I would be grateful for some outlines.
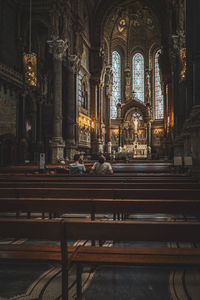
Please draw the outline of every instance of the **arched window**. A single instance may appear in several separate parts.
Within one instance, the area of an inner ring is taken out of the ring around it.
[[[160,69],[158,59],[159,61],[159,57],[161,50],[158,50],[155,55],[155,107],[155,119],[163,119],[164,113],[164,106],[162,90],[161,86],[160,73]]]
[[[116,119],[117,117],[117,105],[121,96],[121,59],[120,55],[117,51],[113,51],[112,54],[112,63],[113,81],[112,93],[111,102],[111,119]]]
[[[144,102],[144,58],[140,53],[136,53],[133,57],[132,68],[133,66],[133,90],[135,98],[142,102]]]

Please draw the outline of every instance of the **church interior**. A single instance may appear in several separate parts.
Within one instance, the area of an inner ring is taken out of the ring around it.
[[[200,290],[200,110],[200,42],[198,30],[200,26],[200,0],[0,0],[0,300],[7,300],[113,300],[199,300]],[[102,154],[113,170],[113,175],[91,174],[91,168]],[[75,155],[80,155],[85,174],[72,175],[69,170]]]

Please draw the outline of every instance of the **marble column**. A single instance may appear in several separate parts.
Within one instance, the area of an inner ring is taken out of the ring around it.
[[[147,158],[150,159],[151,159],[151,121],[148,121],[147,124]]]
[[[165,81],[163,84],[163,91],[164,107],[164,130],[166,135],[167,135],[168,119],[168,106],[167,91],[167,85]]]
[[[200,145],[200,87],[199,83],[200,77],[200,41],[199,37],[200,17],[199,19],[200,11],[200,1],[196,0],[191,1],[187,0],[186,4],[187,10],[186,19],[187,17],[187,29],[186,33],[187,41],[187,47],[190,49],[187,49],[187,67],[189,71],[193,70],[193,75],[192,80],[193,88],[192,92],[190,90],[190,97],[188,100],[192,101],[192,106],[188,121],[191,140],[191,150],[193,161],[193,168],[200,170],[200,151],[199,153]],[[191,31],[192,35],[190,36]],[[191,107],[191,101],[190,103]]]
[[[64,87],[66,91],[65,107],[66,111],[65,116],[66,120],[65,121],[66,129],[65,127],[66,133],[66,152],[69,159],[72,160],[74,155],[76,151],[77,143],[77,130],[76,121],[77,117],[76,96],[76,76],[79,70],[80,60],[78,56],[74,55],[68,55],[68,58],[67,56],[65,61],[66,73],[66,87]]]
[[[53,124],[52,137],[50,145],[51,149],[51,163],[56,163],[60,160],[64,159],[64,152],[65,144],[63,140],[62,133],[62,65],[63,57],[66,53],[67,43],[62,40],[57,39],[57,40],[46,41],[48,42],[50,52],[53,56],[53,76],[54,74],[53,81],[53,118],[52,122]]]
[[[193,58],[194,38],[195,30],[194,26],[193,11],[193,5],[194,1],[191,1],[187,0],[186,3],[186,76],[187,82],[186,101],[186,105],[187,117],[188,117],[191,111],[193,103],[193,62],[192,64]]]
[[[108,154],[111,154],[112,145],[111,142],[111,126],[110,109],[110,96],[108,95],[106,95],[106,150]]]
[[[152,94],[152,88],[151,84],[152,78],[152,71],[148,68],[146,68],[145,73],[145,102],[150,104],[151,106],[152,102],[151,96]]]
[[[94,128],[92,128],[91,133],[91,143],[92,153],[95,154],[96,152],[97,133],[97,105],[96,89],[97,83],[95,78],[91,78],[90,81],[91,99],[90,105],[91,113],[91,119],[94,125]]]
[[[126,68],[124,72],[125,74],[125,97],[126,101],[130,100],[132,96],[131,83],[131,73],[129,68],[127,68],[127,70]]]
[[[113,76],[111,66],[107,66],[106,70],[105,79],[105,90],[106,108],[106,150],[108,154],[111,154],[112,147],[111,140],[111,113],[110,109],[112,92],[113,80]],[[118,115],[117,117],[119,117]]]
[[[97,150],[96,148],[97,153],[103,153],[102,135],[101,118],[101,100],[102,102],[101,93],[101,85],[99,81],[96,86],[96,90],[97,104]]]

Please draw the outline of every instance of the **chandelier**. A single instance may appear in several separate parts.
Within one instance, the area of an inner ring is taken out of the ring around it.
[[[30,0],[30,6],[29,25],[29,49],[28,53],[24,53],[23,59],[24,71],[24,75],[25,85],[29,87],[35,87],[37,84],[37,55],[31,51],[31,43],[32,35],[31,37],[32,31],[32,0]]]

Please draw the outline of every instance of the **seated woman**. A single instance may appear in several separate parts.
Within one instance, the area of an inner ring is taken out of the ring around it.
[[[82,174],[86,172],[86,169],[83,163],[83,160],[81,159],[79,154],[75,154],[74,157],[74,162],[70,164],[69,165],[69,174],[73,175],[77,175]]]
[[[108,162],[106,162],[106,158],[102,155],[101,157],[100,155],[98,162],[95,162],[95,163],[92,167],[90,171],[90,174],[102,175],[106,175],[113,174],[113,170],[111,164]]]

